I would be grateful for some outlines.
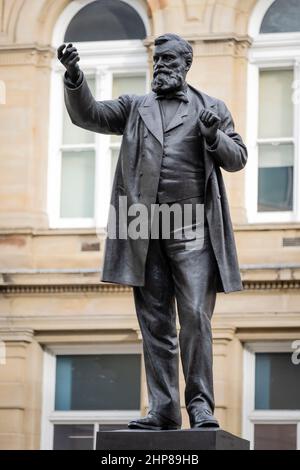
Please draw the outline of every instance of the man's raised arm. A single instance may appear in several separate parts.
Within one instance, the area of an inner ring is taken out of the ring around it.
[[[64,44],[58,48],[57,53],[58,58],[67,70],[64,77],[65,102],[71,121],[76,125],[90,131],[107,134],[115,134],[122,135],[125,127],[131,104],[131,99],[129,95],[121,95],[117,100],[96,101],[91,93],[83,73],[80,69],[78,63],[80,59],[77,49],[71,44],[67,46]]]

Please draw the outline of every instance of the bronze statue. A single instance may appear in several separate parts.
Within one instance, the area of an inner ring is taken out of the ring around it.
[[[151,227],[147,237],[107,237],[106,242],[102,281],[123,284],[132,286],[137,316],[142,334],[150,412],[146,417],[132,421],[127,425],[132,429],[179,429],[182,423],[178,384],[178,368],[179,352],[176,325],[175,299],[177,304],[180,327],[179,340],[181,358],[185,380],[185,402],[192,427],[219,427],[214,414],[214,401],[212,367],[212,344],[211,321],[217,292],[230,292],[242,290],[234,237],[224,183],[220,168],[232,172],[241,170],[247,162],[247,150],[239,134],[235,132],[233,119],[224,102],[199,91],[186,83],[186,76],[193,59],[193,50],[189,43],[175,34],[165,34],[155,39],[152,91],[144,96],[122,95],[117,99],[98,102],[92,96],[83,73],[78,66],[79,54],[72,44],[59,46],[58,58],[66,68],[65,79],[65,102],[72,122],[78,126],[99,133],[124,135],[113,184],[110,206],[115,208],[115,217],[120,215],[119,198],[126,196],[128,205],[141,204],[148,210],[152,204],[169,206],[177,202],[182,208],[189,203],[193,209],[198,205],[204,205],[203,235],[201,244],[197,245],[187,237],[180,239],[174,237],[175,229],[172,225],[170,238],[163,237],[160,228],[158,238],[151,238]],[[108,226],[116,220],[110,211]],[[193,214],[192,227],[197,224]]]

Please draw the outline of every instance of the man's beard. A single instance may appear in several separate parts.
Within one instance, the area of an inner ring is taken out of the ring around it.
[[[154,73],[154,77],[151,86],[153,91],[157,93],[166,94],[171,93],[169,92],[174,92],[181,89],[185,82],[185,78],[182,73],[166,69],[165,69],[158,72]]]

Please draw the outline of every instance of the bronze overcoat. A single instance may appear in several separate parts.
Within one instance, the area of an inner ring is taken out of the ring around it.
[[[93,132],[109,134],[123,135],[119,157],[114,178],[111,196],[111,204],[117,210],[114,215],[110,210],[108,227],[115,214],[119,218],[119,196],[127,196],[128,208],[132,204],[144,204],[149,210],[149,228],[150,224],[150,206],[156,201],[164,143],[164,137],[159,106],[153,92],[143,96],[123,95],[114,100],[96,101],[91,94],[84,76],[79,86],[71,87],[65,77],[65,103],[72,122],[76,125]],[[240,135],[235,132],[233,119],[224,102],[197,90],[189,85],[188,92],[189,103],[182,102],[168,129],[178,135],[178,145],[185,145],[187,153],[190,145],[198,145],[204,159],[205,169],[205,212],[208,223],[211,242],[219,269],[218,292],[227,292],[243,290],[239,269],[234,236],[225,187],[220,167],[229,172],[234,172],[243,169],[247,161],[247,150]],[[136,286],[144,285],[145,264],[149,241],[149,237],[133,239],[119,235],[117,230],[117,238],[106,238],[104,260],[101,281]],[[221,119],[217,140],[213,147],[209,147],[199,133],[198,118],[203,107],[212,109]],[[193,108],[189,105],[193,101]]]

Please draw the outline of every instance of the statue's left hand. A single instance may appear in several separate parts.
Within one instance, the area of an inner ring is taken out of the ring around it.
[[[221,120],[218,115],[217,115],[212,111],[209,109],[204,108],[201,112],[199,118],[199,124],[201,133],[204,137],[209,145],[211,145],[215,142],[217,135],[217,131],[219,127]]]

